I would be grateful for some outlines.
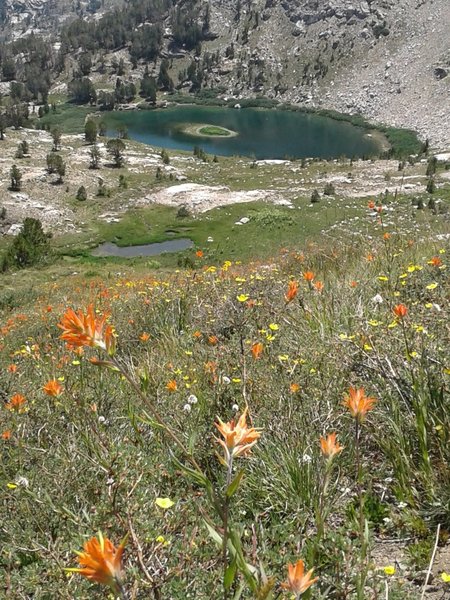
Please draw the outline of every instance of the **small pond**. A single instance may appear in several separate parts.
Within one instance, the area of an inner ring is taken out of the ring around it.
[[[193,247],[194,243],[189,238],[180,238],[165,241],[160,243],[156,243],[132,246],[120,247],[115,244],[110,242],[106,242],[100,245],[91,252],[92,255],[98,257],[135,257],[156,256],[165,253],[182,251]]]

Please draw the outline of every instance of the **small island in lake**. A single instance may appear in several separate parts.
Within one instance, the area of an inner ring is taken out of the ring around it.
[[[221,126],[208,124],[187,124],[182,127],[182,132],[192,136],[199,137],[234,137],[238,136],[238,132],[225,128]]]

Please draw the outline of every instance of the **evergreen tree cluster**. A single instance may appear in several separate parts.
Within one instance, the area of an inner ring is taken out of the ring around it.
[[[88,77],[94,68],[104,72],[105,66],[104,53],[127,48],[134,68],[140,60],[147,62],[155,61],[161,55],[165,24],[172,30],[172,46],[176,48],[195,49],[200,56],[202,40],[209,39],[209,5],[197,0],[128,0],[126,9],[116,8],[94,21],[85,18],[84,9],[77,10],[78,18],[62,28],[59,49],[55,50],[51,41],[33,33],[10,43],[0,43],[0,80],[11,82],[11,95],[14,103],[34,101],[46,105],[53,77],[65,71],[67,56],[76,54],[77,64],[69,91],[75,102],[96,104],[97,99],[93,85]],[[164,62],[158,78],[158,88],[166,90],[173,90],[173,84],[168,74],[168,66]],[[134,84],[124,82],[120,84],[118,103],[135,95],[127,87]],[[121,78],[125,73],[123,57],[112,69]],[[88,12],[96,12],[100,4],[99,0],[90,0],[87,8]],[[152,98],[153,86],[149,91],[147,86],[152,85],[147,79],[145,96]],[[198,73],[194,79],[198,80]]]

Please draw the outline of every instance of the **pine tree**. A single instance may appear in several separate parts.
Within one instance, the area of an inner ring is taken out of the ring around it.
[[[95,121],[91,119],[88,119],[85,124],[84,132],[85,136],[85,141],[89,144],[95,144],[95,143],[97,139],[97,125]]]
[[[124,158],[123,153],[126,147],[124,143],[121,139],[110,139],[107,144],[107,151],[112,157],[114,162],[114,166],[118,168],[122,167],[124,163]]]
[[[50,242],[51,234],[44,232],[40,221],[33,218],[25,218],[21,232],[15,237],[4,258],[0,270],[5,271],[11,267],[23,268],[37,263],[43,260],[50,252]]]
[[[13,191],[20,191],[21,187],[22,173],[15,164],[11,167],[10,174],[11,181],[10,190]]]
[[[100,160],[101,156],[100,151],[96,143],[90,149],[90,163],[89,168],[92,169],[98,169],[99,167]]]

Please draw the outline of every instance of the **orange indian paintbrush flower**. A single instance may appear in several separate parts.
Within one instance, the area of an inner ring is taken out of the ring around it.
[[[287,303],[291,302],[297,296],[299,287],[299,283],[295,280],[291,280],[288,285],[288,289],[285,295],[285,299]]]
[[[60,395],[63,393],[64,389],[62,385],[56,380],[50,380],[44,385],[42,389],[47,395],[55,397]]]
[[[339,453],[345,448],[339,444],[336,440],[337,433],[333,433],[329,434],[326,438],[320,437],[320,441],[321,449],[323,455],[331,459],[332,458]]]
[[[251,350],[254,359],[259,359],[264,349],[264,345],[260,342],[256,342],[252,345]]]
[[[76,552],[80,568],[69,568],[64,570],[70,572],[79,573],[90,580],[101,584],[109,586],[112,590],[117,592],[121,588],[122,572],[121,560],[126,541],[125,537],[117,548],[113,544],[108,538],[104,538],[100,531],[97,538],[93,537],[85,542],[82,552]]]
[[[321,293],[322,292],[324,288],[324,284],[320,281],[316,281],[313,285],[317,292]]]
[[[77,313],[69,307],[58,325],[58,327],[64,331],[60,337],[74,347],[78,347],[87,346],[100,348],[107,351],[112,356],[115,351],[115,338],[112,326],[106,324],[107,315],[96,317],[92,303],[88,308],[85,315],[80,309]]]
[[[177,384],[176,380],[170,380],[166,385],[166,389],[171,392],[175,392],[177,389]]]
[[[431,258],[431,260],[427,263],[433,266],[438,267],[442,266],[442,261],[439,256],[435,256]]]
[[[394,307],[393,311],[395,315],[399,318],[403,319],[407,314],[408,313],[408,309],[406,305],[403,304],[399,304]]]
[[[232,459],[248,452],[257,442],[261,435],[255,428],[247,426],[247,417],[248,409],[246,408],[236,424],[234,420],[224,423],[220,418],[215,425],[223,437],[223,440],[216,438],[218,442],[225,449],[225,462],[229,465]]]
[[[11,411],[24,412],[26,403],[26,399],[23,395],[16,393],[10,399],[5,405],[5,408]]]
[[[376,399],[372,397],[366,397],[365,394],[364,388],[360,388],[356,389],[350,386],[349,391],[349,395],[345,397],[343,404],[350,410],[351,415],[359,420],[363,420],[367,413],[368,412],[373,409]]]
[[[314,280],[315,276],[314,272],[310,271],[307,271],[303,273],[303,277],[307,282],[311,282]]]
[[[304,567],[304,563],[302,559],[300,559],[294,564],[288,563],[288,578],[287,582],[282,583],[281,586],[284,589],[294,593],[298,598],[312,585],[318,580],[318,577],[313,578],[311,577],[314,569],[310,569],[305,575]]]

